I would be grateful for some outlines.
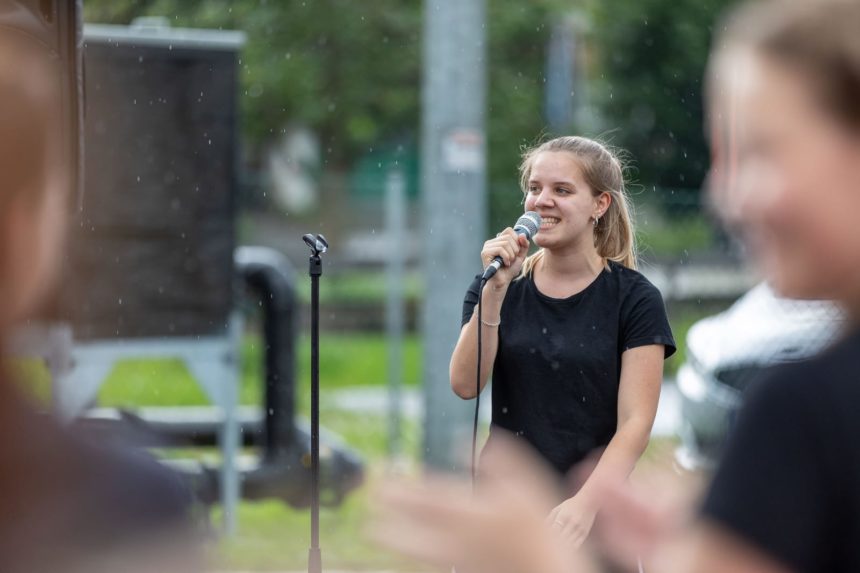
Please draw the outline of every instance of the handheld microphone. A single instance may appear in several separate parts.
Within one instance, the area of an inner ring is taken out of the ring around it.
[[[532,211],[528,211],[521,216],[517,221],[513,229],[518,235],[523,235],[530,241],[537,233],[541,224],[541,216],[536,212]],[[496,256],[490,264],[486,268],[482,276],[482,281],[487,281],[493,276],[503,264],[503,260],[500,256]]]

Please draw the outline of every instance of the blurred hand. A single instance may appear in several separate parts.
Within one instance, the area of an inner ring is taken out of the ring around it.
[[[686,552],[683,546],[689,545],[685,534],[693,517],[693,508],[697,505],[700,485],[695,477],[687,475],[679,475],[677,471],[664,469],[650,471],[634,484],[627,480],[597,484],[594,493],[601,509],[591,538],[600,548],[602,553],[623,568],[636,571],[639,560],[646,564],[645,570],[674,571],[683,570],[681,554]]]
[[[487,283],[498,289],[506,286],[519,275],[523,263],[528,253],[529,241],[525,236],[517,234],[512,228],[508,227],[494,238],[485,242],[481,254],[483,268],[487,267],[496,256],[501,256],[504,264]]]
[[[381,545],[434,565],[447,568],[453,565],[469,573],[558,573],[574,571],[584,573],[598,571],[586,553],[570,551],[558,533],[546,523],[546,511],[553,504],[554,484],[538,459],[521,445],[510,440],[494,444],[494,456],[485,456],[477,489],[473,494],[468,480],[439,476],[429,477],[418,483],[386,480],[374,495],[379,517],[372,534]]]
[[[547,519],[548,524],[557,530],[571,549],[578,549],[588,536],[594,523],[598,508],[594,500],[587,498],[582,495],[577,495],[566,500],[554,508]]]

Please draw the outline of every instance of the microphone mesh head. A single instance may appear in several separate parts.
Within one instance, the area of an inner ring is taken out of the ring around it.
[[[526,237],[530,240],[537,234],[541,224],[541,218],[538,213],[532,211],[528,211],[521,216],[517,221],[514,227],[514,230],[523,230]]]

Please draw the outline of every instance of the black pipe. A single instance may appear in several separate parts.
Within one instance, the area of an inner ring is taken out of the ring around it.
[[[264,449],[263,458],[265,463],[273,463],[286,456],[293,441],[295,402],[295,350],[297,310],[292,266],[281,253],[271,248],[255,246],[246,246],[235,249],[234,258],[236,270],[242,278],[245,286],[261,302],[263,319],[263,338],[265,349]]]
[[[301,422],[293,428],[293,442],[281,451],[278,461],[253,463],[242,468],[242,499],[281,499],[296,508],[310,508],[315,498],[324,506],[337,506],[344,497],[363,482],[362,462],[358,454],[332,436],[323,445],[320,457],[321,482],[317,493],[313,489],[314,482],[311,465],[311,429],[307,422]],[[198,413],[193,420],[177,421],[174,415],[168,416],[160,415],[157,411],[137,412],[118,410],[103,410],[99,418],[81,418],[75,421],[73,430],[98,442],[114,441],[123,446],[173,448],[216,446],[221,427],[221,420],[217,409],[213,408],[205,413]],[[206,504],[216,503],[219,498],[221,476],[217,469],[198,462],[171,459],[169,463],[187,479],[198,500]],[[239,414],[244,447],[258,446],[262,440],[262,417],[246,411]]]

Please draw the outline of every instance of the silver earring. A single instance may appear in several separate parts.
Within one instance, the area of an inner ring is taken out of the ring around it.
[[[599,221],[600,216],[598,215],[593,218],[594,223],[593,223],[595,227],[596,227]]]

